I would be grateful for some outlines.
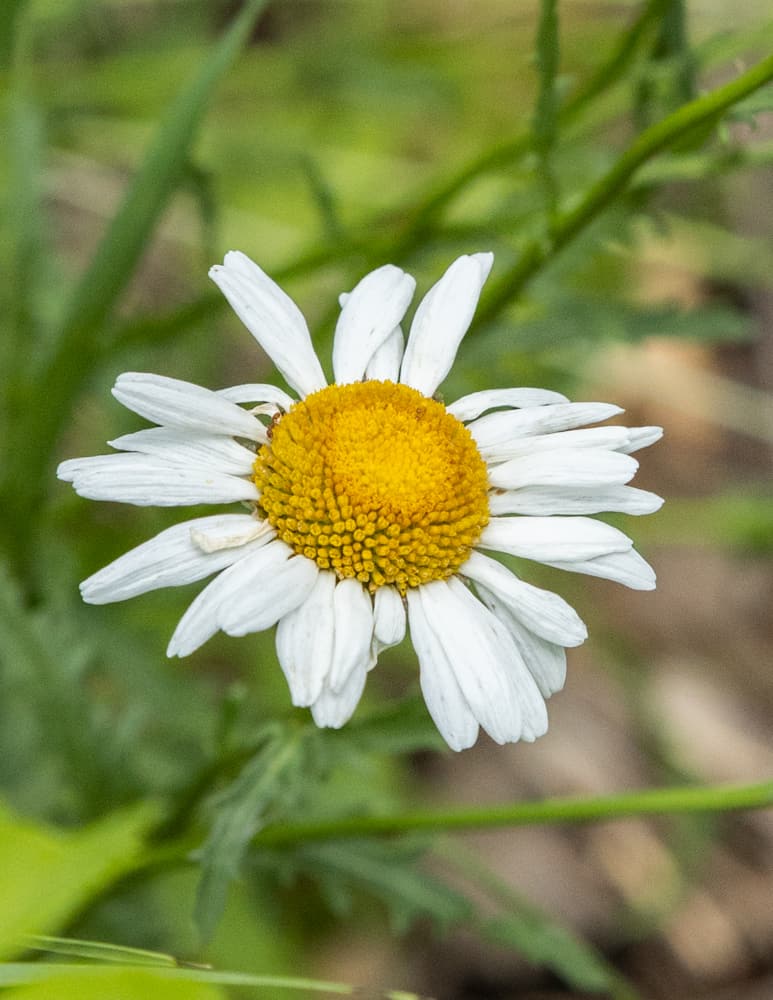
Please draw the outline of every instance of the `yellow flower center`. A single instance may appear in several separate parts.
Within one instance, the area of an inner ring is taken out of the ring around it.
[[[403,595],[408,588],[453,575],[466,560],[489,519],[486,467],[468,430],[438,402],[405,385],[375,380],[345,385],[330,385],[297,403],[271,427],[269,443],[260,448],[254,464],[254,480],[261,493],[260,508],[281,539],[322,568],[334,571],[339,578],[356,578],[371,590],[393,583]]]

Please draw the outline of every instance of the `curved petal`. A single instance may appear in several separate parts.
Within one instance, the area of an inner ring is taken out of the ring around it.
[[[533,740],[547,729],[547,716],[544,703],[506,628],[470,591],[458,578],[447,581],[436,581],[420,589],[422,604],[433,629],[445,651],[461,690],[472,712],[482,726],[497,743],[514,742],[520,739]]]
[[[217,618],[219,627],[230,636],[242,636],[269,628],[300,605],[310,594],[319,572],[316,563],[304,556],[295,555],[279,564],[268,580],[256,581],[254,586],[239,588],[238,592],[231,594],[229,600],[220,607]]]
[[[476,719],[497,743],[517,741],[521,737],[522,723],[520,707],[514,696],[503,669],[502,643],[497,642],[489,622],[483,620],[483,612],[490,614],[478,600],[469,594],[478,607],[464,606],[446,581],[434,581],[419,588],[423,608],[430,626],[446,655],[463,696]]]
[[[476,586],[482,586],[507,608],[510,613],[529,630],[548,642],[570,647],[582,644],[587,637],[587,629],[573,608],[557,594],[536,587],[521,580],[503,565],[479,552],[473,552],[458,572],[475,582]]]
[[[663,435],[663,428],[655,426],[646,426],[648,427],[629,428],[629,441],[624,448],[618,449],[629,453],[650,446],[660,440]]]
[[[276,636],[276,646],[279,661],[288,683],[293,704],[297,706],[309,706],[320,696],[323,686],[332,666],[335,634],[335,623],[333,598],[336,582],[335,573],[320,571],[311,591],[305,600],[298,608],[282,617],[278,624]]]
[[[351,672],[343,686],[336,693],[325,683],[319,696],[311,706],[311,711],[315,722],[318,726],[336,729],[340,728],[350,719],[358,704],[365,686],[367,671],[361,666]]]
[[[217,395],[235,403],[273,403],[286,413],[297,402],[283,390],[270,384],[250,383],[225,388],[217,391]]]
[[[387,340],[402,320],[413,296],[416,280],[394,265],[386,265],[369,273],[355,287],[346,299],[336,327],[333,349],[333,370],[336,384],[344,384],[361,380],[371,359]]]
[[[586,560],[574,561],[547,561],[546,564],[557,568],[612,580],[635,590],[653,590],[656,585],[656,576],[654,570],[632,547],[629,551],[610,553]]]
[[[663,504],[662,498],[650,492],[626,486],[578,489],[574,487],[529,487],[489,495],[489,510],[492,515],[513,514],[532,516],[567,515],[588,515],[606,512],[616,512],[634,515],[642,515],[656,512]]]
[[[359,581],[352,579],[344,579],[336,584],[334,595],[335,644],[331,669],[326,682],[334,695],[342,691],[352,673],[361,669],[366,671],[371,665],[371,647],[374,625],[373,603],[371,597]]]
[[[92,604],[104,604],[123,600],[163,587],[184,585],[204,578],[244,558],[271,540],[272,534],[267,533],[241,547],[205,552],[196,543],[193,536],[198,531],[227,534],[246,531],[256,525],[255,519],[249,515],[224,514],[190,520],[167,529],[121,556],[82,582],[80,588],[83,600]]]
[[[186,465],[190,464],[202,466],[218,472],[242,476],[250,474],[255,461],[255,453],[228,436],[194,433],[169,427],[155,427],[124,435],[107,443],[118,450],[158,456],[171,464]]]
[[[237,436],[265,443],[265,429],[256,418],[230,401],[207,389],[184,381],[153,374],[129,372],[118,376],[112,394],[127,408],[155,423],[211,434],[221,434]]]
[[[479,253],[458,258],[424,297],[415,314],[401,368],[400,381],[413,387],[427,396],[432,396],[451,368],[459,346],[472,320],[481,291],[493,264],[493,253]]]
[[[313,346],[305,319],[293,300],[250,259],[241,252],[226,253],[223,266],[213,266],[209,272],[210,277],[219,287],[238,316],[266,352],[292,388],[302,396],[323,388],[327,383]]]
[[[613,553],[628,551],[632,546],[632,541],[620,531],[600,521],[585,517],[493,517],[484,529],[478,542],[478,547],[504,552],[513,555],[542,562],[575,562]]]
[[[424,611],[418,590],[410,589],[407,595],[411,639],[420,664],[420,684],[428,711],[443,738],[452,750],[458,751],[471,747],[477,740],[479,725],[460,689],[449,660],[430,624]]]
[[[514,408],[532,407],[544,405],[569,402],[567,397],[558,392],[534,388],[506,388],[502,389],[483,390],[461,397],[447,407],[448,412],[463,422],[473,420],[488,410],[501,407]]]
[[[477,583],[476,588],[481,598],[488,608],[506,625],[516,644],[526,666],[536,683],[542,696],[547,698],[563,688],[566,677],[566,656],[564,646],[549,642],[536,635],[524,626],[512,613],[509,607],[483,586]]]
[[[71,460],[61,463],[57,471],[59,478],[71,482],[76,492],[86,498],[126,503],[142,506],[181,506],[208,503],[228,503],[242,500],[253,501],[259,498],[259,491],[251,480],[209,470],[201,466],[174,466],[161,457],[131,453],[99,456]]]
[[[511,459],[489,470],[488,477],[490,486],[507,489],[519,489],[532,486],[570,486],[580,488],[590,488],[625,484],[634,476],[638,468],[638,462],[629,456],[618,452],[599,449],[559,449]]]
[[[519,439],[525,436],[552,433],[602,421],[623,412],[621,408],[612,404],[600,403],[559,403],[559,404],[503,411],[487,414],[469,424],[468,428],[484,458],[501,460],[510,457],[509,448],[520,443]]]
[[[403,640],[406,628],[406,616],[404,604],[397,589],[391,586],[382,586],[376,592],[374,599],[374,623],[372,649],[372,654],[375,664],[375,659],[382,650],[398,644]]]
[[[273,540],[255,552],[250,553],[221,573],[198,595],[188,608],[175,629],[167,649],[167,656],[186,656],[201,646],[220,629],[219,615],[222,607],[226,606],[242,592],[261,587],[271,593],[271,585],[278,569],[292,554],[292,550],[279,540]]]
[[[365,370],[365,379],[372,380],[398,382],[399,378],[399,373],[404,351],[404,340],[401,327],[397,326],[373,355]]]
[[[514,458],[561,449],[570,450],[604,449],[622,452],[630,443],[630,432],[628,428],[617,425],[608,425],[601,427],[596,427],[533,435],[513,439],[507,442],[507,455],[495,461],[500,462]]]

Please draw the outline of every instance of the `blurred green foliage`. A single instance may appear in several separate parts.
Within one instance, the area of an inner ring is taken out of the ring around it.
[[[187,665],[171,667],[161,653],[189,594],[157,592],[123,606],[83,609],[76,581],[174,520],[165,512],[88,505],[52,480],[57,457],[103,451],[105,440],[136,426],[106,394],[113,376],[123,369],[153,370],[213,386],[269,376],[205,279],[205,267],[226,248],[244,248],[302,302],[326,364],[338,294],[371,267],[390,259],[427,280],[460,251],[496,250],[495,278],[447,387],[450,396],[497,382],[573,388],[577,369],[606,345],[658,336],[724,343],[751,335],[742,293],[770,283],[769,246],[738,236],[718,209],[720,185],[754,177],[773,162],[773,147],[736,126],[773,107],[771,59],[694,101],[730,64],[770,50],[773,24],[740,18],[734,31],[692,38],[682,0],[650,0],[628,7],[566,3],[458,5],[225,2],[210,0],[12,0],[0,19],[1,118],[0,449],[0,775],[4,800],[0,855],[0,950],[17,955],[22,934],[66,930],[133,946],[200,954],[188,922],[195,911],[212,962],[240,964],[243,979],[204,974],[160,985],[148,971],[94,969],[32,984],[39,962],[6,968],[11,997],[218,997],[230,982],[260,986],[253,973],[304,974],[298,951],[368,900],[379,899],[398,933],[422,919],[441,929],[463,926],[544,966],[578,990],[634,996],[594,950],[521,899],[493,891],[490,875],[467,865],[472,892],[457,890],[423,867],[432,840],[333,842],[260,852],[250,844],[266,823],[386,812],[411,802],[408,755],[440,750],[439,739],[410,681],[371,680],[369,701],[342,733],[318,732],[289,704],[269,634],[238,642],[219,636]],[[741,486],[726,497],[679,502],[642,537],[770,551],[769,499]],[[665,226],[686,245],[704,247],[688,264],[699,290],[731,285],[738,295],[702,295],[696,305],[648,301],[634,291],[637,269],[652,225]],[[386,660],[397,677],[405,655],[398,649]],[[494,914],[471,900],[488,889]]]

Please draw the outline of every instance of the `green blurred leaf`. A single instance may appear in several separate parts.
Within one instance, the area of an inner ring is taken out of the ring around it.
[[[196,77],[170,106],[130,186],[120,207],[92,258],[91,264],[75,289],[62,326],[58,358],[73,351],[89,354],[93,335],[107,317],[130,278],[154,227],[170,196],[184,176],[193,140],[216,87],[248,37],[258,16],[266,4],[266,0],[248,0],[238,16],[204,63]]]
[[[11,1000],[191,1000],[219,1000],[224,997],[224,992],[212,985],[187,981],[177,982],[162,978],[148,970],[131,968],[111,969],[97,969],[85,967],[81,970],[71,967],[59,971],[56,965],[51,965],[41,980],[10,991],[5,995]]]
[[[92,695],[87,682],[93,670],[96,652],[93,642],[82,635],[68,605],[60,609],[44,604],[32,609],[26,608],[20,588],[0,561],[0,658],[5,666],[0,676],[0,774],[8,793],[23,801],[35,798],[36,783],[49,776],[45,806],[49,812],[76,818],[91,817],[132,797],[137,791],[130,769],[123,758],[125,729]]]
[[[469,918],[472,912],[471,904],[463,895],[428,874],[419,864],[425,849],[425,844],[405,839],[400,842],[346,841],[303,845],[294,852],[291,863],[300,867],[317,881],[331,908],[340,914],[348,912],[352,904],[354,894],[363,892],[381,901],[388,911],[391,923],[396,932],[403,933],[418,919],[428,919],[442,931]]]
[[[617,997],[636,995],[630,991],[622,992],[615,971],[590,947],[536,909],[521,902],[517,911],[480,921],[477,926],[481,934],[490,941],[516,951],[534,965],[548,968],[574,989],[585,991],[611,994]]]
[[[80,831],[69,833],[19,817],[0,802],[0,957],[7,957],[25,948],[28,936],[56,929],[67,923],[83,905],[118,879],[134,870],[140,862],[145,838],[159,820],[159,808],[147,803],[116,812]]]
[[[198,854],[202,870],[196,901],[195,918],[202,938],[208,941],[224,911],[229,883],[238,876],[251,838],[269,821],[277,818],[281,805],[285,804],[302,782],[304,757],[301,733],[288,734],[284,729],[277,729],[267,742],[243,768],[237,778],[210,802],[215,816],[209,836]]]

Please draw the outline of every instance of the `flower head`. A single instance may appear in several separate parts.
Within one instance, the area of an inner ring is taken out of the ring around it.
[[[402,641],[408,621],[428,710],[451,748],[473,745],[481,725],[498,743],[535,739],[547,730],[545,699],[564,685],[565,648],[581,644],[588,633],[574,610],[559,596],[526,583],[482,550],[505,553],[644,589],[654,588],[655,575],[622,532],[587,516],[602,512],[651,513],[661,505],[659,497],[627,485],[638,467],[630,453],[659,439],[661,429],[594,426],[622,411],[605,403],[572,403],[557,392],[527,388],[476,391],[446,407],[434,397],[469,326],[494,256],[482,253],[458,258],[418,305],[406,345],[400,326],[414,293],[414,279],[391,264],[369,273],[342,301],[333,348],[334,383],[328,386],[298,306],[258,267],[242,253],[231,253],[209,273],[298,397],[269,384],[247,384],[215,392],[178,380],[140,372],[120,375],[112,392],[121,403],[157,425],[109,442],[118,453],[62,462],[57,473],[85,497],[144,505],[246,504],[246,512],[219,514],[178,523],[126,554],[81,583],[84,601],[106,603],[216,575],[187,609],[170,640],[168,655],[187,656],[219,630],[238,636],[277,626],[277,653],[295,705],[309,706],[318,725],[340,727],[350,718],[381,650]]]

